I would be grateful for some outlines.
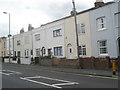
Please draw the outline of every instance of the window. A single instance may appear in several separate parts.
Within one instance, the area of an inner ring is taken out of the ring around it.
[[[59,30],[54,30],[53,33],[53,37],[55,37],[62,36],[61,29],[57,29]]]
[[[14,55],[16,58],[16,51],[14,51]]]
[[[22,56],[21,55],[20,51],[18,51],[17,54],[18,57]]]
[[[26,58],[29,54],[29,50],[27,48],[25,51],[25,56]]]
[[[120,27],[120,24],[119,20],[120,18],[117,17],[120,17],[120,12],[116,13],[115,14],[115,25],[116,27]]]
[[[62,56],[62,47],[54,47],[54,55],[57,56]]]
[[[51,55],[51,49],[48,49],[48,55]]]
[[[79,55],[81,55],[85,56],[86,54],[86,45],[82,45],[80,46],[79,47]]]
[[[4,41],[4,48],[6,48],[6,43]]]
[[[36,57],[39,57],[40,55],[40,48],[38,49],[36,49]]]
[[[105,17],[101,17],[97,19],[97,28],[98,30],[102,30],[106,29],[106,21]]]
[[[33,50],[31,50],[31,55],[33,55]]]
[[[80,34],[85,34],[85,24],[83,22],[82,24],[78,24],[77,27],[79,35]]]
[[[20,45],[20,40],[18,40],[17,43],[17,45]]]
[[[25,36],[24,39],[25,41],[24,42],[25,44],[29,44],[29,36]]]
[[[101,41],[98,41],[99,49],[99,53],[100,55],[105,54],[107,54],[108,53],[107,48],[107,41],[105,40]]]
[[[40,34],[36,34],[35,37],[35,41],[39,41],[40,39]]]

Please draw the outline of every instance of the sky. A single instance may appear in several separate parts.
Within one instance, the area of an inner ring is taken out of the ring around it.
[[[9,33],[9,12],[10,14],[10,32],[12,35],[19,34],[20,31],[23,27],[25,31],[28,31],[28,24],[33,24],[31,25],[35,28],[40,27],[41,24],[44,24],[70,15],[70,11],[71,11],[73,7],[72,2],[72,0],[0,0],[0,37],[7,36]],[[75,2],[77,12],[78,12],[94,7],[94,2],[97,0],[74,0]],[[113,0],[104,0],[102,1],[107,2],[111,1]],[[7,14],[2,13],[4,12],[7,12]]]

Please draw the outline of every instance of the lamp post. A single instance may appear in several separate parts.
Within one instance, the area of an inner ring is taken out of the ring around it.
[[[77,11],[76,13],[75,3],[74,0],[72,0],[73,6],[73,13],[75,21],[75,26],[76,34],[76,38],[77,50],[77,56],[78,62],[80,67],[82,68],[81,62],[80,62],[79,49],[79,43],[78,36],[77,23],[76,15]]]
[[[9,64],[10,62],[11,55],[10,48],[10,35],[11,37],[10,32],[10,13],[4,12],[2,13],[7,14],[9,14],[9,36],[8,34],[9,40]]]

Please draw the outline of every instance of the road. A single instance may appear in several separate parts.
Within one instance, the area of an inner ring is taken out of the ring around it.
[[[0,74],[2,74],[2,88],[118,88],[118,81],[117,79],[109,78],[105,78],[90,76],[71,73],[67,73],[54,71],[49,71],[49,67],[48,66],[48,70],[44,70],[38,67],[38,68],[33,66],[27,65],[9,64],[2,63],[2,70],[0,70]]]

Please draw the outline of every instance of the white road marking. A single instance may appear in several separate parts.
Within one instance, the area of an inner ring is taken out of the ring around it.
[[[12,74],[22,74],[22,73],[14,71],[8,70],[0,70],[0,73],[6,75],[10,76],[8,75]],[[7,73],[3,72],[5,71],[9,73]]]
[[[56,88],[63,88],[61,87],[60,87],[52,85],[46,83],[40,82],[33,80],[32,80],[25,78],[21,78],[23,77],[19,78],[25,80],[29,81],[40,84],[47,86],[53,87]]]
[[[71,85],[78,84],[80,83],[70,82],[69,83],[65,83],[55,84],[52,84],[56,86],[65,85]]]
[[[58,86],[62,85],[60,86],[65,85],[71,85],[80,84],[76,82],[74,82],[63,80],[57,79],[46,77],[40,76],[37,76],[33,77],[23,77],[25,78],[21,77],[19,78],[25,80],[29,81],[40,84],[52,87],[57,88],[63,88]],[[39,78],[40,80],[40,78],[49,80],[62,82],[64,83],[56,84],[49,84],[41,82],[36,81],[34,80],[30,80],[34,78]]]
[[[4,70],[6,71],[18,74],[22,74],[22,73],[14,71],[8,70]]]
[[[11,74],[0,72],[2,74],[10,76],[9,75]]]

